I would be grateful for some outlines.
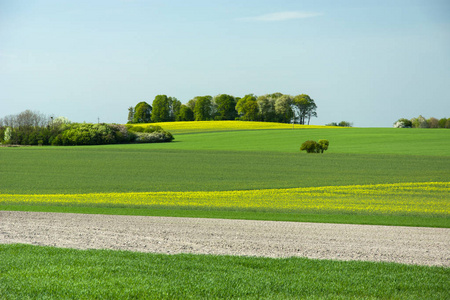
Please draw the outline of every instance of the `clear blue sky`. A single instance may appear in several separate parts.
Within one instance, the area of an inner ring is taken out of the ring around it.
[[[241,97],[250,93],[258,95],[277,92],[294,95],[305,93],[310,95],[318,106],[318,118],[311,119],[313,125],[345,120],[362,127],[390,127],[400,117],[450,117],[450,0],[379,0],[375,1],[277,0],[132,0],[76,1],[54,0],[0,0],[0,117],[30,109],[50,115],[64,116],[75,122],[103,122],[126,123],[127,108],[143,101],[151,103],[158,93],[174,97],[185,103],[197,95],[215,95],[223,93]]]

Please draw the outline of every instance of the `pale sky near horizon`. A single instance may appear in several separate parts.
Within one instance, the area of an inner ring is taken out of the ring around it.
[[[241,97],[250,93],[257,95],[278,92],[292,95],[307,93],[316,101],[318,117],[311,120],[311,124],[319,125],[346,120],[359,127],[390,127],[399,117],[450,117],[450,0],[344,0],[340,1],[326,0],[189,0],[107,0],[74,1],[48,0],[0,0],[0,118],[30,109],[49,115],[64,116],[75,122],[96,122],[125,123],[129,107],[143,100],[151,104],[156,95],[163,94],[174,97],[185,103],[196,96],[226,94]]]

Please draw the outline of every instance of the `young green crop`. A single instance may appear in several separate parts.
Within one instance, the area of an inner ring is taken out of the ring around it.
[[[291,188],[308,187],[376,184],[410,182],[447,182],[449,178],[450,158],[443,156],[376,155],[326,153],[319,156],[313,156],[298,152],[294,153],[256,151],[237,151],[156,149],[150,145],[115,145],[99,147],[33,147],[0,149],[0,193],[15,194],[68,194],[91,193],[176,191],[213,191]]]
[[[184,254],[176,255],[149,254],[120,251],[63,249],[25,245],[0,245],[0,297],[6,299],[161,299],[208,299],[223,298],[258,299],[262,298],[295,299],[301,298],[312,299],[360,299],[365,298],[376,299],[444,299],[448,297],[448,287],[449,269],[441,267],[410,266],[391,263],[347,262],[298,258],[275,259],[269,258],[193,255]]]

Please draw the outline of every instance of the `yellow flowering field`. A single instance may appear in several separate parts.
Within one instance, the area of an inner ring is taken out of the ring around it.
[[[178,207],[191,208],[274,210],[326,212],[365,213],[420,215],[450,215],[450,182],[424,182],[422,183],[406,183],[363,185],[315,187],[305,188],[275,189],[224,191],[164,192],[125,193],[56,194],[27,195],[21,194],[0,194],[0,203],[78,205],[95,205],[148,206]]]
[[[140,126],[145,127],[151,125],[156,125],[160,126],[165,130],[175,134],[197,132],[224,131],[247,130],[274,129],[287,129],[298,128],[345,128],[343,127],[322,126],[310,125],[303,125],[295,124],[295,125],[283,123],[239,121],[186,121],[184,122],[166,122],[143,124],[132,124],[135,126]]]

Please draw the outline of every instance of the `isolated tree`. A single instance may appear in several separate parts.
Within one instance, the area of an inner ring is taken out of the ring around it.
[[[195,121],[201,121],[210,120],[212,116],[212,97],[210,96],[203,96],[199,97],[196,97],[197,99],[194,110],[193,109]]]
[[[176,121],[194,121],[194,113],[190,107],[186,105],[181,105],[179,112],[176,117]]]
[[[213,98],[213,107],[215,107],[216,112],[215,110],[216,119],[223,120],[233,120],[237,117],[237,113],[235,108],[236,106],[236,100],[233,96],[225,94],[221,94],[216,96]]]
[[[152,108],[149,104],[144,101],[142,101],[137,104],[134,109],[133,123],[147,123],[151,122]]]

